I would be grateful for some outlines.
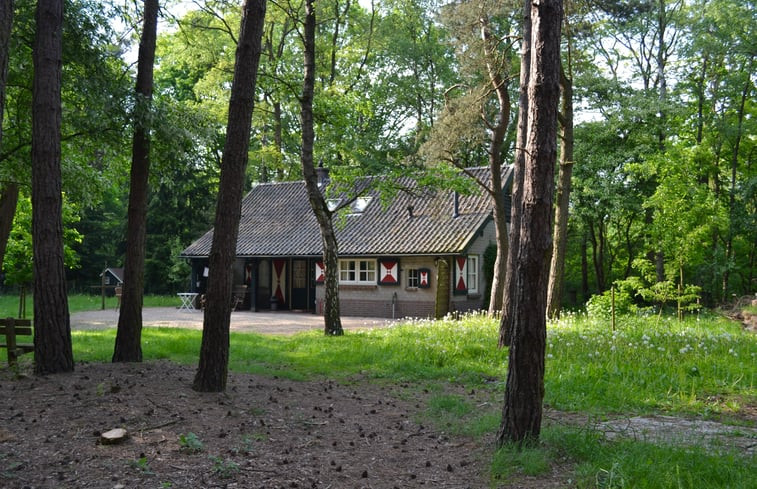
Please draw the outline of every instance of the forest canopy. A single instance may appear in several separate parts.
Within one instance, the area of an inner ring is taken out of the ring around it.
[[[658,303],[677,299],[712,306],[757,291],[757,169],[754,162],[756,112],[754,92],[757,20],[754,2],[741,0],[566,1],[562,34],[563,68],[570,66],[575,114],[572,186],[570,197],[563,304],[578,307],[614,286],[637,302]],[[448,165],[486,166],[491,117],[500,109],[480,94],[489,77],[465,16],[485,8],[501,76],[510,77],[508,129],[500,147],[506,165],[514,159],[518,88],[519,2],[408,0],[338,1],[317,2],[314,160],[328,166],[336,185],[364,175],[443,174]],[[178,252],[212,226],[240,16],[237,2],[215,0],[180,4],[163,2],[156,54],[144,291],[162,295],[187,290],[190,273]],[[123,266],[132,114],[135,110],[133,56],[141,14],[131,3],[88,0],[66,0],[64,13],[62,96],[62,160],[67,278],[73,290],[92,290],[104,268]],[[300,94],[303,69],[301,32],[304,2],[271,2],[267,9],[245,188],[259,182],[300,180]],[[35,27],[33,4],[17,1],[7,50],[8,66],[0,152],[0,223],[14,223],[2,253],[3,292],[29,284],[30,231],[32,48]],[[10,210],[3,202],[16,190],[19,203]]]

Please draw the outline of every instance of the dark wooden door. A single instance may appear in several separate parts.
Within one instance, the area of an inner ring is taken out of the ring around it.
[[[308,264],[307,260],[302,260],[296,259],[292,261],[292,276],[291,281],[292,286],[291,293],[292,309],[304,310],[308,309],[308,281],[309,277],[308,270]]]

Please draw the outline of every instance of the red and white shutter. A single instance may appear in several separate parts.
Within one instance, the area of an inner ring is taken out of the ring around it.
[[[419,288],[429,288],[431,280],[431,273],[429,269],[425,268],[418,269],[419,277]]]
[[[325,279],[325,268],[324,264],[322,260],[317,260],[315,263],[315,283],[320,284],[324,283]]]
[[[379,261],[379,285],[399,285],[399,262],[395,259],[384,259]]]
[[[285,297],[284,292],[286,289],[286,274],[285,276],[286,263],[286,259],[273,259],[273,284],[274,296],[276,296],[280,305],[285,303]]]
[[[466,256],[460,256],[454,258],[455,266],[454,280],[455,278],[453,293],[461,295],[463,294],[467,294],[468,290],[467,279],[468,261]]]

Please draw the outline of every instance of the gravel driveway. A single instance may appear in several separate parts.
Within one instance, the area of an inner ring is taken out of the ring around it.
[[[324,329],[323,317],[315,314],[285,311],[268,312],[236,311],[231,314],[231,331],[271,334],[292,334],[303,331]],[[172,307],[143,308],[143,327],[171,327],[197,329],[202,329],[203,321],[203,310],[187,311]],[[73,330],[117,328],[118,311],[111,309],[103,310],[79,312],[71,314],[71,324]],[[360,317],[342,317],[342,325],[345,330],[365,329],[389,326],[395,322],[389,319]]]

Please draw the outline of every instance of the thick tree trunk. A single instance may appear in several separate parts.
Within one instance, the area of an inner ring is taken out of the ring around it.
[[[514,295],[517,291],[518,285],[515,281],[512,272],[517,263],[517,255],[520,237],[519,232],[521,216],[520,208],[522,200],[522,192],[524,173],[526,140],[528,129],[528,109],[529,105],[528,86],[530,74],[531,52],[531,17],[530,2],[525,0],[523,11],[523,29],[521,51],[520,81],[518,123],[516,135],[515,157],[513,167],[513,175],[511,201],[511,214],[506,265],[506,271],[502,302],[502,314],[499,331],[499,347],[509,346],[512,334],[513,322],[512,307]]]
[[[226,140],[223,154],[213,237],[209,259],[209,272],[201,349],[199,363],[193,384],[193,390],[205,392],[222,392],[226,388],[229,352],[229,335],[233,281],[233,266],[235,261],[245,172],[247,166],[252,114],[254,109],[255,93],[266,7],[266,0],[246,0],[244,5],[230,98]]]
[[[34,346],[35,374],[42,375],[74,370],[64,264],[63,240],[61,175],[61,158],[60,145],[63,0],[38,0],[36,15],[36,34],[33,55],[34,70],[32,116],[32,226],[34,267],[34,319],[35,325]]]
[[[338,288],[338,246],[334,232],[331,212],[329,211],[318,183],[317,175],[315,170],[313,154],[314,137],[313,114],[312,110],[315,78],[315,10],[313,0],[307,0],[304,41],[304,69],[303,92],[301,98],[301,113],[302,135],[301,160],[303,175],[310,203],[320,228],[325,271],[324,284],[325,299],[324,306],[324,331],[326,335],[343,335],[343,329],[341,324]]]
[[[551,248],[551,227],[554,168],[557,154],[556,141],[557,111],[559,96],[560,32],[562,10],[562,0],[544,0],[533,3],[531,10],[532,33],[531,38],[532,49],[528,90],[529,105],[528,116],[528,130],[522,202],[518,210],[522,213],[516,267],[512,272],[517,292],[512,298],[512,330],[505,397],[502,420],[497,439],[499,445],[509,442],[521,444],[537,440],[540,433],[544,392],[544,358],[546,338],[546,299],[548,271],[548,254]]]
[[[555,223],[553,233],[553,243],[547,299],[547,318],[554,318],[559,317],[562,299],[563,284],[568,228],[569,207],[573,164],[573,126],[572,79],[567,76],[561,66],[560,81],[562,95],[561,118],[561,146],[557,193],[556,198],[557,204],[555,208]]]
[[[153,78],[158,10],[158,0],[144,0],[143,29],[139,47],[136,88],[136,108],[134,114],[134,132],[132,146],[132,163],[130,175],[129,203],[127,221],[126,251],[124,267],[124,280],[115,345],[112,362],[142,362],[141,340],[146,230],[146,220],[148,201],[148,181],[150,165],[150,116],[153,87]]]

